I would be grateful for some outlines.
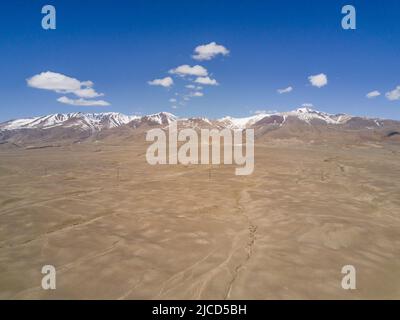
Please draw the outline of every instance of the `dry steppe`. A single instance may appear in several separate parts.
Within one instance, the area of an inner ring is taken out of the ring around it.
[[[142,143],[112,143],[108,141],[98,141],[39,149],[0,147],[0,299],[361,299],[400,299],[400,147],[398,143],[320,144],[293,139],[256,142],[254,174],[247,176],[234,176],[235,166],[181,165],[149,166],[145,160],[146,145]],[[41,267],[48,264],[55,265],[57,272],[57,289],[44,291],[41,287]],[[357,269],[357,290],[342,290],[341,267],[350,264]]]

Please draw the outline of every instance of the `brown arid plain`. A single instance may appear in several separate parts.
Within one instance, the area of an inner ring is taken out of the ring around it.
[[[145,156],[147,145],[144,140],[122,141],[103,140],[42,148],[16,148],[0,145],[0,299],[362,299],[400,299],[400,144],[378,142],[352,143],[319,143],[297,139],[257,139],[255,147],[255,171],[250,176],[234,176],[235,165],[148,165]],[[42,265],[54,265],[57,271],[56,290],[42,290]],[[357,272],[356,290],[344,290],[341,285],[343,265],[353,265]]]

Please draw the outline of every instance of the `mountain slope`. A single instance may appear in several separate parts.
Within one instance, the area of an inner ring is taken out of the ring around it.
[[[110,112],[108,113],[85,113],[77,112],[79,113],[55,114],[45,116],[23,119],[13,120],[0,124],[0,130],[36,129],[46,129],[63,126],[64,127],[79,127],[85,130],[99,130],[116,127],[126,124],[140,117],[134,116],[129,116],[119,113]]]
[[[110,137],[128,137],[134,135],[141,135],[148,129],[154,127],[166,127],[174,121],[178,121],[179,127],[193,128],[197,129],[206,128],[223,128],[236,129],[255,128],[257,137],[267,136],[269,138],[295,138],[303,140],[323,140],[336,139],[340,136],[357,141],[366,140],[398,139],[396,132],[400,132],[400,121],[356,117],[344,114],[331,114],[307,108],[300,108],[289,112],[257,114],[253,116],[241,118],[226,117],[215,120],[210,120],[206,118],[179,118],[170,113],[164,112],[142,116],[131,116],[113,112],[101,113],[81,113],[55,114],[33,118],[12,120],[0,124],[0,143],[10,142],[17,145],[38,144],[53,144],[77,142],[89,139],[100,140]]]

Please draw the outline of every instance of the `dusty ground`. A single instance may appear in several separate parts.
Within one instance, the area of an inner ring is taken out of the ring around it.
[[[375,145],[347,147],[310,145],[297,142],[271,142],[256,145],[256,167],[253,175],[245,177],[234,176],[234,166],[213,167],[205,166],[150,166],[145,162],[145,146],[115,146],[99,144],[77,145],[69,147],[26,150],[0,150],[0,299],[58,298],[133,299],[175,298],[198,299],[269,299],[400,298],[400,147]],[[341,289],[341,267],[348,264],[355,265],[357,272],[357,290],[348,291]],[[47,263],[57,268],[57,290],[41,290],[41,267]]]

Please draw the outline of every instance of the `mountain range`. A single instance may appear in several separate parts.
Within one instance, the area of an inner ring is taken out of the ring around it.
[[[380,141],[384,140],[397,141],[400,135],[400,121],[361,117],[344,114],[331,114],[303,107],[292,111],[277,113],[261,113],[249,117],[237,118],[228,116],[220,119],[196,118],[179,118],[169,112],[163,112],[142,116],[126,115],[114,112],[98,113],[84,113],[80,112],[64,114],[54,114],[30,118],[11,120],[0,124],[0,143],[21,146],[33,144],[80,142],[87,140],[99,140],[117,136],[122,139],[139,134],[151,127],[166,127],[173,121],[177,121],[179,126],[197,128],[239,129],[254,128],[257,137],[286,139],[293,138],[304,140],[331,140],[340,136],[346,140],[362,141],[369,140]]]

